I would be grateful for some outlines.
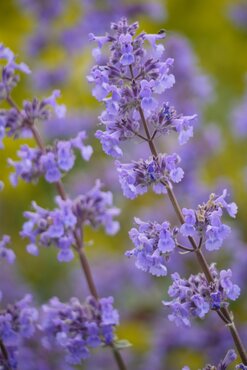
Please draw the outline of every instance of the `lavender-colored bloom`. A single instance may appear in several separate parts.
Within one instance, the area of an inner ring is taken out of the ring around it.
[[[169,72],[174,60],[170,58],[164,61],[160,59],[164,49],[163,44],[156,45],[156,41],[165,37],[164,31],[154,34],[142,33],[135,37],[138,27],[138,23],[128,25],[127,20],[123,17],[119,22],[111,24],[112,34],[103,40],[111,45],[111,54],[107,65],[94,66],[88,78],[89,83],[95,83],[92,92],[96,99],[105,103],[105,109],[99,117],[101,124],[105,126],[105,131],[97,132],[97,136],[100,140],[106,153],[115,157],[120,157],[122,153],[119,147],[120,142],[142,134],[142,122],[145,118],[148,127],[153,133],[165,135],[172,131],[177,132],[179,143],[183,146],[193,134],[192,122],[196,116],[184,116],[178,113],[167,103],[160,108],[158,101],[159,96],[172,87],[175,82],[174,76]],[[146,40],[151,46],[151,50],[144,48]],[[93,36],[94,41],[102,40]]]
[[[35,331],[35,325],[38,319],[38,311],[31,306],[32,301],[32,297],[29,293],[21,300],[13,304],[9,304],[6,308],[1,310],[0,315],[0,337],[4,344],[8,353],[9,359],[9,364],[6,364],[5,360],[2,356],[2,351],[0,357],[0,365],[7,366],[2,369],[8,369],[10,365],[12,369],[17,369],[17,360],[18,348],[20,343],[23,338],[30,338],[34,335]]]
[[[168,290],[168,294],[174,299],[169,302],[163,302],[164,305],[169,307],[173,312],[168,317],[170,321],[174,321],[177,326],[189,326],[191,325],[190,321],[192,317],[204,318],[210,309],[219,309],[228,305],[228,299],[233,300],[237,299],[240,293],[240,288],[231,282],[231,270],[226,271],[224,270],[218,272],[214,264],[211,264],[210,270],[214,280],[213,284],[209,284],[203,272],[196,275],[191,275],[188,280],[180,278],[179,274],[177,273],[172,274],[173,283]],[[216,296],[218,301],[218,307],[216,306],[215,301]]]
[[[107,234],[112,235],[116,234],[119,229],[119,222],[113,219],[120,214],[120,209],[113,206],[113,199],[111,191],[102,191],[102,183],[98,180],[97,180],[94,187],[86,193],[77,197],[74,201],[74,211],[78,218],[79,222],[90,226],[95,229],[97,229],[101,226],[103,226]]]
[[[51,96],[45,99],[44,98],[44,103],[48,105],[52,106],[56,114],[59,118],[63,118],[66,113],[66,109],[65,105],[58,104],[56,100],[60,97],[60,91],[58,90],[54,90]]]
[[[189,209],[184,208],[182,211],[184,216],[185,222],[180,228],[180,233],[184,236],[197,236],[201,239],[201,243],[205,243],[205,248],[210,251],[214,250],[218,250],[222,245],[224,240],[229,236],[230,231],[230,227],[226,225],[221,222],[221,218],[223,214],[223,209],[225,209],[231,217],[235,217],[237,212],[237,205],[233,202],[228,204],[225,199],[227,195],[227,190],[225,189],[221,196],[216,197],[216,194],[211,194],[208,202],[198,206],[197,210]]]
[[[8,164],[14,168],[15,172],[10,175],[10,179],[13,186],[17,186],[19,177],[21,178],[26,182],[32,182],[36,183],[42,174],[40,160],[42,153],[40,149],[35,148],[31,148],[26,144],[21,146],[17,153],[17,154],[20,159],[19,161],[13,161],[12,159],[8,159]]]
[[[117,310],[113,308],[113,297],[102,298],[98,301],[91,297],[89,297],[83,306],[77,298],[71,298],[69,303],[61,303],[58,298],[52,298],[48,305],[43,305],[43,315],[40,327],[44,334],[43,345],[50,347],[54,344],[58,347],[62,348],[66,353],[66,362],[73,364],[80,364],[80,362],[90,356],[89,347],[95,348],[104,345],[112,345],[115,337],[114,330],[115,326],[119,324],[119,318]]]
[[[144,222],[137,218],[134,219],[139,229],[133,228],[128,232],[131,239],[135,246],[135,248],[126,252],[125,255],[129,257],[135,257],[136,261],[135,263],[136,267],[153,275],[158,276],[163,276],[167,275],[166,263],[169,259],[171,254],[175,251],[176,244],[174,232],[167,221],[162,224],[155,222]]]
[[[235,351],[231,349],[232,350],[229,350],[223,360],[219,361],[221,362],[216,366],[208,364],[201,370],[226,370],[230,364],[236,360],[237,356]],[[191,369],[187,366],[186,366],[181,370],[189,370]],[[237,366],[236,368],[238,368]]]
[[[227,297],[232,300],[236,300],[239,297],[240,293],[240,289],[237,284],[233,284],[231,279],[232,277],[232,272],[229,268],[226,272],[226,270],[222,270],[220,273],[220,284],[226,293]]]
[[[113,219],[119,214],[119,209],[112,207],[112,196],[111,192],[105,192],[101,190],[101,182],[97,181],[95,186],[87,193],[78,197],[73,201],[69,199],[63,201],[58,195],[55,199],[58,207],[51,211],[45,209],[40,207],[33,201],[32,206],[35,212],[25,212],[24,216],[29,220],[24,223],[20,236],[29,238],[30,242],[27,246],[27,251],[31,254],[38,255],[38,245],[45,247],[49,247],[50,245],[54,245],[59,249],[58,258],[59,262],[69,262],[74,256],[73,252],[71,247],[75,244],[75,234],[78,228],[85,224],[89,224],[92,228],[104,227],[106,232],[111,235],[116,233],[119,228],[119,223]]]
[[[167,193],[166,186],[169,183],[171,187],[171,182],[177,183],[182,180],[184,173],[182,168],[176,166],[180,161],[180,157],[175,153],[170,155],[166,154],[160,154],[157,158],[151,157],[147,160],[142,159],[137,162],[134,161],[128,164],[123,164],[118,161],[115,162],[119,175],[119,179],[124,195],[128,198],[133,199],[137,196],[147,192],[148,186],[152,185],[154,192],[158,194]]]
[[[31,148],[27,145],[23,145],[17,153],[20,159],[19,162],[9,159],[8,163],[15,168],[15,173],[12,173],[10,177],[12,185],[16,186],[18,182],[18,178],[22,178],[25,182],[32,182],[36,183],[41,176],[44,175],[46,180],[51,183],[59,181],[61,178],[63,173],[72,169],[75,161],[75,157],[74,150],[76,149],[80,150],[82,158],[87,161],[90,159],[92,152],[92,146],[83,144],[86,137],[86,135],[84,131],[78,133],[76,137],[66,141],[60,141],[56,142],[54,147],[49,147],[45,153],[40,149],[35,148]]]
[[[237,356],[236,352],[232,349],[230,350],[229,350],[224,358],[220,363],[218,366],[218,370],[225,370],[232,362],[236,360]]]
[[[6,259],[8,263],[12,264],[15,261],[16,257],[16,256],[12,249],[7,248],[6,245],[8,245],[10,242],[10,238],[8,235],[4,235],[0,241],[0,260],[2,259]]]
[[[60,94],[59,90],[55,90],[52,95],[53,96],[47,98],[40,101],[36,98],[31,101],[24,101],[22,111],[16,108],[6,109],[0,111],[0,147],[3,148],[2,140],[5,135],[10,136],[17,137],[22,136],[23,133],[30,132],[34,124],[38,121],[45,121],[51,117],[51,107],[55,113],[59,117],[63,117],[65,113],[66,109],[64,105],[60,105],[56,103],[56,99]],[[0,83],[0,96],[1,94],[1,81]],[[7,99],[7,95],[2,98]]]
[[[31,72],[28,66],[24,63],[19,63],[21,64],[16,63],[14,53],[8,48],[4,47],[4,45],[0,43],[0,60],[4,60],[6,64],[3,66],[1,74],[0,87],[0,100],[4,100],[10,93],[14,87],[15,87],[19,80],[19,76],[16,73],[17,70],[26,74],[32,73]]]

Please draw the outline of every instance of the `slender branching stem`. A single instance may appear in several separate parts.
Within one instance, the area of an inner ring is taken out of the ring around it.
[[[83,247],[83,243],[82,238],[80,238],[76,232],[74,232],[75,244],[76,244],[74,249],[77,251],[82,269],[84,273],[86,280],[90,293],[94,298],[98,300],[99,296],[96,287],[88,260],[85,254]],[[29,127],[32,133],[34,139],[36,143],[40,150],[44,153],[46,152],[46,148],[38,129],[33,123],[34,122],[29,122]],[[111,347],[113,352],[114,358],[118,366],[119,370],[127,370],[126,366],[119,351],[112,345]],[[64,201],[67,197],[64,186],[61,180],[54,183],[58,194],[59,194]],[[6,99],[10,106],[14,108],[21,113],[21,111],[17,105],[9,95]]]
[[[195,252],[195,250],[191,248],[188,248],[179,244],[176,244],[176,248],[177,246],[178,248],[183,250],[184,251],[191,252]]]

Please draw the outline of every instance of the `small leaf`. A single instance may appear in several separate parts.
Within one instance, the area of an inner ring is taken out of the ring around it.
[[[123,339],[124,340],[116,340],[114,343],[114,347],[117,349],[122,349],[127,348],[133,345],[127,340]]]

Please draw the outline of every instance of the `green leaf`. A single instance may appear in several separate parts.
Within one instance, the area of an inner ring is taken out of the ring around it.
[[[127,348],[133,345],[127,340],[123,339],[121,340],[116,340],[114,343],[114,347],[117,349],[122,349]]]

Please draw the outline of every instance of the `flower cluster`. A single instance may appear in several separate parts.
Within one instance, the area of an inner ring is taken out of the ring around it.
[[[104,345],[112,345],[115,338],[114,329],[119,322],[119,316],[117,310],[113,308],[113,297],[103,298],[97,300],[91,297],[89,297],[83,306],[77,298],[71,298],[70,303],[61,303],[58,298],[51,299],[48,305],[43,305],[43,315],[40,327],[44,334],[43,344],[49,348],[54,344],[59,347],[65,350],[67,354],[66,361],[72,364],[80,364],[82,360],[90,356],[89,348],[95,348]]]
[[[168,89],[172,87],[175,82],[174,76],[169,72],[173,63],[172,59],[163,60],[161,59],[165,47],[161,44],[156,45],[156,41],[164,38],[165,34],[163,30],[156,34],[147,34],[143,32],[135,37],[138,27],[138,23],[129,25],[124,17],[120,22],[112,24],[112,35],[98,37],[91,35],[91,39],[98,42],[98,47],[102,48],[105,44],[110,43],[111,54],[107,66],[97,65],[92,68],[91,73],[88,77],[88,82],[96,84],[91,93],[98,100],[104,102],[106,108],[99,118],[101,124],[105,126],[105,131],[96,131],[96,137],[100,139],[103,149],[107,154],[117,158],[122,157],[122,151],[119,146],[120,142],[142,134],[141,123],[145,119],[148,127],[153,128],[153,136],[157,133],[166,134],[175,130],[179,135],[179,143],[184,145],[193,134],[192,122],[196,116],[184,116],[178,113],[167,103],[159,104],[158,97]],[[148,51],[143,47],[146,41],[151,47]]]
[[[148,186],[152,185],[154,192],[158,194],[167,193],[166,186],[168,183],[171,187],[171,182],[178,183],[182,180],[184,173],[181,167],[176,167],[180,161],[180,157],[175,153],[170,155],[166,154],[159,154],[158,157],[151,157],[147,160],[140,159],[139,161],[134,161],[127,164],[123,164],[116,160],[116,167],[119,174],[119,179],[124,195],[128,198],[132,199],[148,191]]]
[[[6,247],[10,242],[10,238],[8,235],[4,235],[0,241],[0,261],[1,259],[5,259],[9,262],[8,263],[12,264],[15,260],[16,257],[15,254],[12,249]]]
[[[211,194],[208,202],[198,206],[197,210],[183,208],[183,212],[185,223],[180,227],[180,231],[182,235],[187,237],[192,235],[192,237],[197,236],[201,238],[205,238],[205,245],[206,249],[210,251],[219,249],[221,247],[224,240],[229,234],[231,229],[228,225],[222,224],[221,219],[223,213],[223,209],[225,209],[231,217],[235,217],[237,210],[237,205],[233,202],[228,204],[225,199],[227,195],[227,190],[225,189],[220,197],[216,197],[216,194]]]
[[[219,364],[216,366],[208,364],[208,365],[201,370],[226,370],[230,364],[236,360],[237,356],[234,350],[230,349],[226,354],[226,355],[223,360],[221,360]],[[186,366],[181,370],[189,370],[191,369],[187,366]],[[237,369],[241,369],[241,367],[239,367],[243,365],[239,365],[235,368]]]
[[[27,251],[34,255],[38,255],[38,245],[45,247],[54,245],[59,249],[58,260],[67,262],[73,259],[74,255],[71,248],[75,243],[75,236],[78,228],[84,224],[88,224],[94,228],[98,228],[99,226],[103,226],[108,234],[113,234],[117,232],[120,224],[112,218],[119,214],[119,210],[112,206],[112,196],[111,192],[105,192],[101,190],[101,183],[98,181],[95,186],[87,193],[80,196],[74,200],[69,199],[63,200],[57,195],[56,202],[58,207],[51,211],[38,206],[34,201],[32,205],[34,212],[25,212],[24,216],[29,220],[24,223],[20,236],[29,238],[30,242],[27,246]]]
[[[5,65],[2,68],[0,86],[0,101],[3,100],[8,97],[12,89],[15,87],[19,80],[19,76],[15,74],[17,72],[15,71],[20,71],[26,74],[32,73],[31,72],[29,68],[25,63],[16,63],[14,54],[10,49],[6,47],[5,48],[3,44],[0,44],[0,61],[3,60],[5,61]]]
[[[132,228],[129,233],[131,239],[135,246],[133,250],[128,251],[124,254],[129,257],[135,256],[136,260],[136,267],[153,275],[158,276],[165,276],[167,273],[166,263],[169,259],[171,254],[175,251],[176,243],[175,237],[176,235],[176,229],[172,230],[168,222],[160,224],[156,222],[144,222],[137,218],[134,218],[138,228]]]
[[[75,157],[74,150],[76,149],[80,150],[82,158],[87,161],[90,159],[93,150],[90,145],[85,145],[84,141],[86,138],[86,132],[80,131],[75,138],[65,141],[59,141],[55,143],[54,147],[49,147],[44,153],[41,149],[35,148],[30,148],[27,144],[22,146],[18,152],[19,161],[8,160],[8,163],[15,168],[15,172],[10,175],[11,182],[15,187],[18,182],[18,178],[22,178],[25,182],[37,182],[40,176],[44,175],[46,180],[51,183],[59,181],[61,178],[63,173],[67,172],[73,168],[75,161]]]
[[[0,110],[0,148],[3,148],[3,140],[5,135],[9,136],[17,137],[21,136],[25,133],[29,132],[33,125],[39,121],[45,121],[51,117],[51,108],[54,112],[58,118],[63,118],[66,112],[66,108],[64,104],[58,104],[56,99],[60,97],[60,90],[54,90],[51,96],[47,97],[40,101],[35,97],[32,102],[26,101],[23,102],[23,109],[19,109],[11,100],[9,101],[13,108],[8,109],[4,109]],[[5,98],[10,99],[10,96]]]
[[[6,364],[6,359],[2,357],[0,353],[0,366],[6,366],[2,369],[8,369],[10,365],[12,369],[17,369],[17,361],[16,356],[18,351],[18,347],[20,342],[22,338],[28,338],[32,337],[35,331],[35,324],[38,319],[38,311],[31,306],[32,300],[32,295],[26,295],[23,299],[11,305],[8,305],[6,309],[2,309],[0,313],[0,338],[6,347],[8,354],[8,360],[9,364]]]
[[[213,282],[209,284],[203,272],[196,275],[191,275],[188,280],[180,278],[180,274],[176,273],[172,274],[172,278],[173,282],[168,291],[169,296],[173,298],[173,300],[168,302],[164,300],[163,304],[171,309],[172,313],[168,317],[170,321],[174,321],[177,326],[190,326],[191,317],[195,317],[204,318],[211,308],[213,310],[218,310],[223,307],[227,307],[228,303],[227,299],[236,300],[240,294],[240,289],[237,285],[232,283],[232,273],[230,269],[218,272],[214,264],[211,264],[210,269],[213,278]]]

